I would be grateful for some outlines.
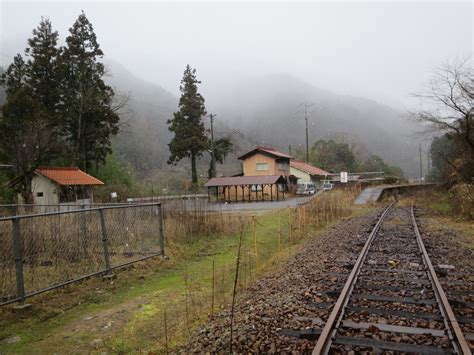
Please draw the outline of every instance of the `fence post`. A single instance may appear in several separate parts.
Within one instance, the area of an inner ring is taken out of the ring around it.
[[[20,299],[21,306],[28,306],[24,305],[25,293],[24,285],[23,264],[22,245],[21,240],[20,221],[18,217],[12,218],[13,230],[13,241],[15,264],[16,277],[17,289],[17,293]]]
[[[112,274],[111,275],[110,263],[110,259],[108,247],[108,240],[106,230],[104,215],[104,211],[101,207],[99,210],[101,227],[102,237],[103,246],[105,262],[105,266],[106,276],[110,277]]]
[[[10,207],[11,211],[11,216],[17,216],[18,214],[18,205],[13,205]]]
[[[79,237],[82,242],[82,247],[84,255],[88,254],[87,253],[88,246],[86,237],[87,233],[87,225],[85,209],[86,208],[85,204],[80,204],[80,208],[83,212],[79,212],[80,216],[80,231],[81,235]]]
[[[165,256],[164,237],[164,230],[163,211],[163,207],[161,203],[159,203],[158,206],[158,210],[159,214],[158,219],[159,217],[159,244],[160,252],[161,256]]]

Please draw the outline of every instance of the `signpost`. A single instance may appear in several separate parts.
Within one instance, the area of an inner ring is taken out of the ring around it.
[[[348,181],[348,173],[346,172],[341,172],[340,175],[340,179],[341,183],[347,183]]]

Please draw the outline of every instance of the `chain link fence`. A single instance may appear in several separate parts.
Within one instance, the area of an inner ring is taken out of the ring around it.
[[[126,206],[149,203],[161,203],[167,210],[174,209],[183,209],[183,205],[188,209],[195,208],[196,204],[208,206],[207,195],[197,194],[192,195],[162,196],[155,197],[137,198],[128,198],[127,202],[113,203],[88,203],[74,202],[55,204],[0,204],[0,218],[21,215],[56,212],[65,212],[80,209],[87,209],[103,207]]]
[[[0,218],[0,306],[18,301],[23,302],[25,298],[58,287],[101,273],[110,274],[112,269],[152,257],[164,254],[164,234],[163,211],[160,203],[113,206],[73,210],[64,212],[41,213]]]

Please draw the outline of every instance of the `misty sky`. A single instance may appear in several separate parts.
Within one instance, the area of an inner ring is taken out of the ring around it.
[[[189,63],[198,70],[198,78],[203,81],[202,92],[214,95],[239,78],[270,73],[289,73],[314,85],[338,93],[366,97],[398,107],[410,104],[409,93],[419,90],[427,80],[433,68],[456,57],[465,57],[472,52],[473,8],[471,2],[294,2],[231,3],[201,2],[89,2],[26,2],[1,0],[0,64],[5,67],[15,53],[22,51],[33,28],[37,26],[41,16],[49,17],[62,40],[82,9],[93,24],[99,41],[107,58],[121,63],[137,76],[160,85],[175,94],[179,93],[179,84],[185,65]]]

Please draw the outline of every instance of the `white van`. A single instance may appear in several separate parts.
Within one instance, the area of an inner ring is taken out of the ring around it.
[[[297,184],[297,188],[296,193],[298,195],[311,195],[315,194],[317,190],[315,185],[311,182],[302,182]]]
[[[332,189],[333,188],[333,184],[328,182],[324,183],[322,186],[322,190],[324,191],[328,191]]]

